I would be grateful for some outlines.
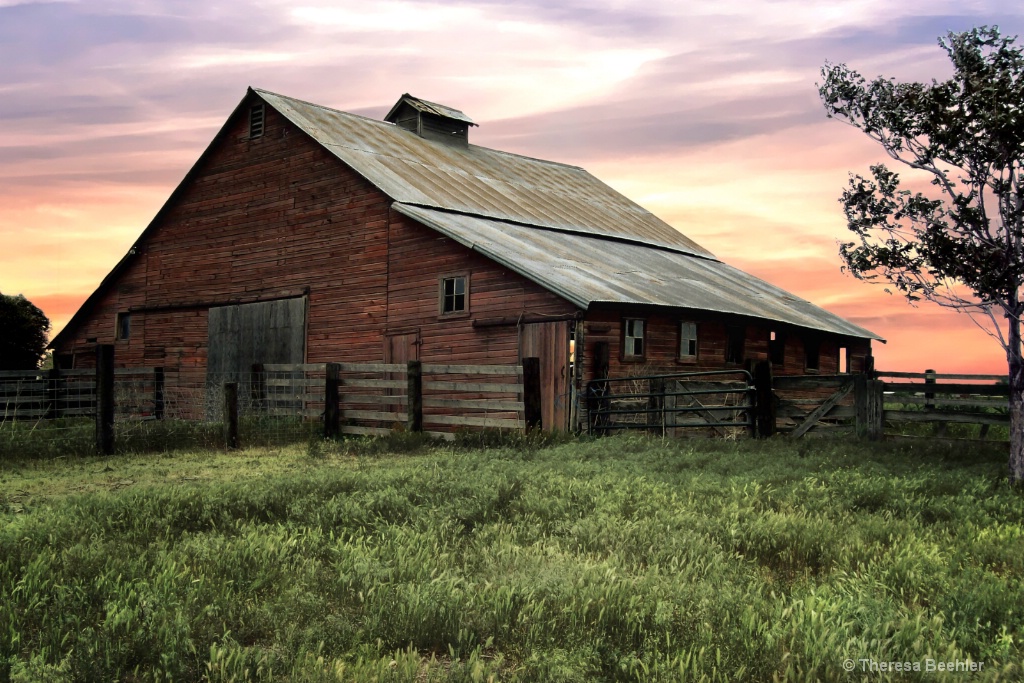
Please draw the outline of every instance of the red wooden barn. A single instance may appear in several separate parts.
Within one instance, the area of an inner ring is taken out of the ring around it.
[[[850,370],[861,368],[875,334],[716,259],[710,252],[580,168],[471,145],[468,130],[476,124],[460,111],[404,94],[382,122],[252,88],[132,248],[52,342],[59,367],[86,367],[94,363],[95,343],[115,343],[118,366],[163,366],[168,372],[225,373],[248,370],[252,363],[422,361],[469,364],[510,364],[530,355],[542,358],[547,426],[566,425],[571,393],[600,371],[616,376],[642,370],[735,369],[750,360],[771,360],[778,374],[839,371],[842,353]]]

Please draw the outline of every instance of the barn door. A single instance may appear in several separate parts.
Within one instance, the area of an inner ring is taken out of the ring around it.
[[[306,298],[290,299],[210,308],[208,318],[208,342],[207,383],[219,383],[226,381],[238,381],[241,396],[242,384],[248,386],[253,364],[301,364],[305,361]]]
[[[522,326],[520,336],[520,358],[535,357],[540,359],[541,380],[542,424],[544,429],[563,431],[568,428],[569,406],[570,402],[569,389],[571,383],[570,350],[570,321],[559,321],[554,322],[526,324]]]
[[[419,356],[418,352],[419,348],[419,332],[409,332],[411,333],[391,334],[386,335],[385,340],[385,354],[384,352],[385,363],[399,363],[404,364],[411,360],[418,360]]]

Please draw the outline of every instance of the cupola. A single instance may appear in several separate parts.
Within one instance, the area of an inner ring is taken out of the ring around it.
[[[404,93],[383,119],[426,139],[464,146],[468,145],[468,127],[478,125],[462,112],[456,109],[417,98]]]

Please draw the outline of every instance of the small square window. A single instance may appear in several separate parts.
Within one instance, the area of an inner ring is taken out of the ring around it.
[[[695,361],[697,357],[698,345],[698,333],[696,323],[690,322],[682,322],[680,326],[680,348],[679,355],[681,360]]]
[[[131,328],[131,317],[130,313],[118,313],[116,317],[116,339],[121,340],[126,340],[130,338]]]
[[[468,311],[467,276],[443,277],[441,283],[441,310],[442,314],[462,313]]]
[[[744,361],[745,332],[745,328],[741,326],[730,326],[727,331],[727,341],[725,353],[725,362],[732,364],[740,364]]]
[[[644,337],[644,321],[637,319],[625,319],[624,324],[623,357],[627,358],[642,358],[645,352]]]

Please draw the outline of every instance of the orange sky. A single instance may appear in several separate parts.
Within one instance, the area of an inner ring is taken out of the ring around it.
[[[52,318],[55,334],[128,249],[251,85],[379,119],[403,91],[460,108],[481,125],[472,131],[473,143],[583,166],[715,253],[718,257],[870,329],[889,341],[875,349],[879,369],[1005,372],[1005,358],[999,346],[966,318],[925,304],[912,309],[902,299],[841,274],[836,241],[848,239],[838,199],[850,171],[863,173],[885,155],[856,130],[825,118],[815,85],[824,61],[844,62],[866,74],[918,80],[946,77],[949,67],[935,39],[947,31],[995,23],[1011,36],[1024,28],[1024,11],[1004,2],[904,2],[898,11],[882,0],[833,3],[802,1],[687,3],[653,0],[642,3],[467,0],[463,2],[312,2],[290,1],[195,3],[102,0],[40,3],[0,1],[0,292],[26,295]]]

